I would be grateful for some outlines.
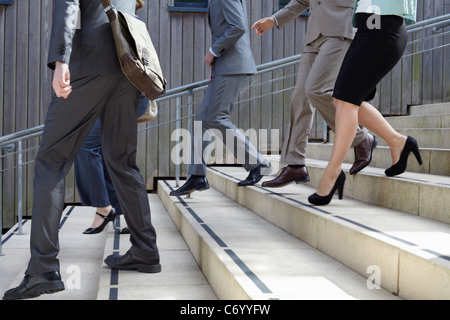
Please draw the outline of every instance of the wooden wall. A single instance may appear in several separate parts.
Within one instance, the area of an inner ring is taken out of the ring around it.
[[[408,113],[408,107],[412,105],[429,104],[450,101],[450,41],[449,26],[439,33],[435,33],[432,29],[422,32],[410,34],[409,41],[414,45],[408,45],[405,52],[404,57],[397,65],[381,82],[378,87],[378,94],[373,102],[384,115],[402,115]],[[450,0],[428,1],[422,1],[418,0],[418,21],[426,20],[438,16],[450,13]],[[429,49],[439,47],[443,49],[433,50]],[[413,54],[418,52],[423,52],[420,54]]]
[[[51,85],[52,73],[46,66],[48,47],[52,22],[53,0],[12,0],[14,4],[0,7],[0,134],[5,135],[43,124],[52,92]],[[206,13],[171,12],[167,10],[170,0],[146,0],[146,7],[138,12],[146,22],[161,61],[161,65],[168,81],[168,89],[206,79],[210,72],[203,64],[203,57],[210,44],[210,35]],[[394,73],[382,84],[377,102],[384,113],[404,113],[405,105],[426,102],[449,101],[449,48],[439,53],[428,53],[418,58],[411,58],[401,72]],[[175,143],[169,141],[176,124],[166,125],[146,131],[146,127],[165,122],[174,117],[175,101],[160,103],[160,115],[153,121],[139,126],[139,163],[149,189],[154,189],[154,177],[174,177],[176,167],[171,163],[169,155]],[[290,91],[249,102],[241,102],[233,113],[233,119],[241,129],[255,128],[278,129],[282,141],[285,126],[289,118]],[[262,37],[251,34],[251,44],[256,63],[261,64],[300,53],[304,45],[307,17],[301,16],[281,30],[271,30]],[[15,221],[14,213],[17,208],[17,188],[13,187],[17,179],[17,170],[5,170],[3,174],[3,222],[5,227],[13,225]],[[450,12],[450,0],[419,0],[419,19],[424,19]],[[262,17],[271,15],[279,0],[248,0],[249,24]],[[275,85],[266,85],[250,91],[243,91],[239,97],[243,100],[295,84],[295,79],[291,78]],[[33,166],[26,166],[24,187],[25,195],[23,203],[25,216],[30,213],[32,192]],[[390,90],[391,86],[398,85],[399,78],[412,79],[411,90],[400,99]],[[67,177],[66,203],[78,202],[73,175]],[[295,73],[295,67],[283,71],[252,78],[247,85],[269,80],[274,77]],[[14,167],[17,155],[3,152],[3,170]],[[30,149],[24,161],[33,161],[36,150],[37,141],[30,141],[26,147]],[[311,138],[322,139],[321,125],[312,129]],[[201,92],[194,97],[198,103],[202,97]],[[184,107],[181,114],[187,115]],[[443,41],[449,42],[448,36]],[[430,89],[429,83],[435,85]]]
[[[5,135],[37,126],[43,123],[51,96],[51,86],[52,72],[46,67],[47,55],[52,20],[53,0],[30,1],[26,0],[14,0],[12,5],[0,5],[0,134]],[[3,174],[3,194],[1,194],[3,202],[3,227],[9,227],[15,224],[17,208],[17,171],[8,169],[16,166],[17,155],[13,153],[1,152],[3,163],[2,169],[6,170]],[[32,193],[33,166],[25,166],[24,171],[25,178],[24,185],[24,199],[23,203],[25,216],[29,210]],[[34,159],[35,152],[31,151],[25,155],[24,161],[30,161]],[[37,144],[37,138],[29,143],[30,148]]]
[[[207,79],[209,75],[209,68],[205,67],[203,58],[210,45],[211,37],[206,13],[170,12],[166,9],[170,0],[155,0],[147,3],[146,7],[137,13],[147,22],[155,47],[160,54],[162,68],[169,82],[169,88],[173,88],[183,85]],[[244,130],[251,128],[276,128],[280,130],[282,138],[289,113],[289,103],[291,91],[284,94],[258,99],[254,102],[244,102],[235,107],[232,116],[238,127]],[[304,35],[306,31],[307,17],[300,17],[282,30],[271,30],[262,37],[251,34],[251,44],[256,64],[258,65],[300,53],[304,45]],[[176,125],[172,124],[145,131],[140,134],[140,150],[146,157],[145,161],[140,157],[148,187],[153,188],[155,176],[163,177],[174,176],[175,172],[175,167],[168,157],[175,143],[161,143],[169,139]],[[264,1],[248,0],[249,24],[263,17],[272,15],[278,0]],[[176,106],[174,101],[160,105],[161,114],[152,122],[147,125],[152,126],[155,122],[164,123],[174,118],[174,111],[166,112]],[[251,92],[244,90],[240,96],[240,100],[246,100],[251,96],[257,96],[274,88],[260,87]],[[260,77],[253,77],[246,86],[270,79],[273,74],[268,74]],[[199,106],[203,93],[198,93],[195,98],[194,112]],[[281,86],[294,86],[294,79],[280,83]],[[186,108],[183,108],[182,115],[187,116]],[[295,72],[295,68],[291,68],[285,72]],[[187,167],[182,166],[182,175]],[[186,121],[183,121],[183,127],[186,127]],[[183,99],[184,106],[187,99]]]

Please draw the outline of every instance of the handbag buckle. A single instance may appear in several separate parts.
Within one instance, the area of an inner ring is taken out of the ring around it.
[[[104,8],[104,12],[106,13],[111,10],[115,8],[114,7],[113,4],[109,5],[108,7]]]

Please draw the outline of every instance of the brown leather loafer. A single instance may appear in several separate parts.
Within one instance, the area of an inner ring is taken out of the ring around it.
[[[298,168],[292,168],[287,165],[275,179],[263,182],[262,187],[272,188],[276,188],[285,186],[295,181],[297,184],[306,182],[311,181],[306,167]]]
[[[367,138],[362,142],[358,145],[354,147],[355,159],[353,166],[349,170],[350,175],[354,175],[369,165],[372,159],[372,155],[373,151],[376,147],[378,141],[376,137],[371,134],[368,134]]]

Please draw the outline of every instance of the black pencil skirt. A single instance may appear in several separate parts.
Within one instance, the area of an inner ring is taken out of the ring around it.
[[[407,32],[403,17],[393,15],[375,16],[371,14],[359,13],[355,15],[358,29],[354,39],[345,57],[335,84],[333,96],[335,98],[359,106],[365,101],[369,101],[374,98],[376,91],[376,86],[385,75],[397,64],[404,52],[407,42]],[[376,27],[371,30],[368,25],[373,26],[374,22]]]

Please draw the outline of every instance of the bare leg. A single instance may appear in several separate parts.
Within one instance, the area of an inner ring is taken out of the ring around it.
[[[357,106],[340,100],[334,99],[334,103],[336,108],[335,125],[335,139],[330,160],[323,175],[316,193],[321,196],[325,196],[329,194],[333,187],[341,171],[341,166],[346,154],[351,146],[356,133],[358,122],[358,113],[359,107]]]
[[[372,131],[387,142],[391,150],[392,163],[394,164],[398,162],[401,153],[405,145],[407,137],[395,131],[389,123],[384,118],[379,111],[367,102],[363,102],[360,107],[334,98],[334,102],[336,109],[336,121],[335,140],[331,157],[320,182],[316,193],[321,196],[325,196],[330,193],[340,173],[343,160],[350,147],[355,135],[358,123]]]
[[[392,164],[394,164],[398,162],[402,151],[405,145],[407,137],[395,131],[392,127],[381,114],[377,109],[367,102],[363,102],[360,108],[359,107],[358,118],[359,124],[367,128],[386,141],[391,150]]]

